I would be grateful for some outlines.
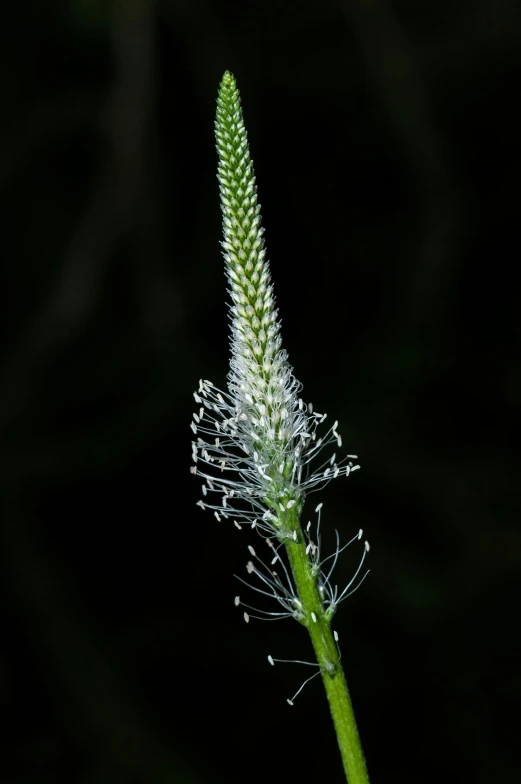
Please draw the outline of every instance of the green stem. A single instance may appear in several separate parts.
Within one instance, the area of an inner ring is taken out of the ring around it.
[[[297,531],[297,541],[287,540],[286,547],[295,583],[303,608],[304,618],[303,622],[308,628],[319,665],[328,699],[346,776],[349,784],[368,784],[369,780],[352,704],[336,644],[317,587],[317,579],[313,572],[311,561],[306,551],[306,546],[297,514],[291,509],[286,522],[292,530]]]

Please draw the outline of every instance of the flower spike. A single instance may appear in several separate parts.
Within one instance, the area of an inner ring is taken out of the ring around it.
[[[324,455],[323,450],[343,445],[335,422],[320,435],[327,414],[317,413],[299,397],[301,388],[282,346],[280,325],[261,222],[255,177],[243,117],[240,96],[234,77],[226,71],[219,87],[215,126],[220,196],[223,225],[223,253],[230,297],[231,357],[226,391],[217,389],[210,381],[201,380],[194,396],[198,408],[190,425],[193,433],[191,473],[202,479],[202,498],[196,503],[204,510],[211,510],[217,521],[228,520],[240,531],[248,524],[264,537],[269,555],[265,562],[250,544],[246,571],[254,585],[239,577],[262,601],[276,600],[269,609],[257,608],[235,596],[234,605],[242,608],[244,621],[294,619],[308,629],[317,661],[317,670],[287,702],[291,705],[308,681],[321,674],[329,702],[345,770],[351,784],[368,784],[366,767],[340,659],[337,634],[331,630],[331,620],[340,602],[356,590],[366,574],[360,575],[369,547],[366,541],[356,574],[342,591],[331,579],[341,550],[362,537],[362,530],[342,548],[338,535],[334,554],[323,559],[321,552],[321,502],[316,508],[318,521],[313,539],[310,521],[303,530],[300,520],[306,495],[340,476],[348,476],[359,468],[354,454],[337,461],[335,452]],[[282,660],[268,657],[270,665]]]
[[[294,536],[294,529],[288,522],[288,513],[294,506],[300,515],[306,493],[341,475],[347,476],[359,467],[350,461],[357,456],[348,456],[338,463],[335,456],[321,465],[317,459],[324,447],[341,444],[336,422],[320,439],[317,432],[326,417],[305,405],[299,396],[301,385],[295,378],[282,344],[269,264],[266,255],[253,164],[250,155],[239,94],[234,77],[226,71],[219,88],[215,129],[219,162],[218,169],[224,238],[222,244],[231,298],[231,358],[227,392],[217,390],[209,381],[201,381],[199,390],[194,396],[200,407],[191,426],[197,438],[193,443],[194,473],[204,479],[202,508],[212,510],[217,519],[232,519],[237,527],[246,520],[266,535],[276,535],[281,539]]]

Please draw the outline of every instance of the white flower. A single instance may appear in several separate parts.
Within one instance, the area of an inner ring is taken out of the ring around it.
[[[296,380],[281,343],[280,330],[269,266],[266,256],[254,173],[243,120],[239,93],[232,75],[226,72],[218,96],[216,132],[224,239],[222,243],[231,297],[231,359],[227,392],[217,390],[210,381],[201,381],[194,396],[199,408],[191,425],[195,438],[192,443],[193,473],[204,479],[201,508],[213,510],[217,519],[231,519],[239,529],[244,521],[268,535],[276,535],[279,540],[296,537],[296,529],[306,494],[338,476],[347,476],[359,467],[351,462],[357,456],[349,455],[337,463],[335,454],[321,463],[320,453],[328,445],[342,446],[336,422],[320,438],[318,429],[327,416],[317,413],[299,397],[300,383]]]

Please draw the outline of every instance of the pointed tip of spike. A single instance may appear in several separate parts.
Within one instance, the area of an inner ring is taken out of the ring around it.
[[[229,88],[233,86],[235,82],[235,79],[232,73],[228,70],[226,70],[223,74],[221,82],[221,86],[225,88]]]

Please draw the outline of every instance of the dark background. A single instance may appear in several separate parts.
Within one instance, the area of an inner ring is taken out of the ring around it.
[[[358,453],[363,470],[323,491],[326,548],[337,527],[344,541],[362,527],[371,544],[370,576],[336,616],[343,657],[373,782],[513,782],[519,780],[519,568],[521,554],[518,435],[521,383],[518,267],[521,14],[517,0],[332,0],[284,3],[127,0],[120,3],[75,1],[56,3],[7,3],[2,12],[0,183],[2,200],[0,439],[2,626],[0,689],[5,717],[0,772],[1,783],[146,784],[344,780],[322,688],[316,679],[289,709],[286,702],[309,672],[295,664],[270,668],[265,657],[310,658],[305,631],[294,623],[245,625],[233,601],[253,537],[196,509],[200,484],[189,475],[193,393],[200,377],[225,385],[228,333],[213,129],[216,90],[224,69],[233,70],[241,90],[286,346],[307,400],[339,421],[346,451]],[[360,556],[354,545],[338,566],[338,580],[347,582]]]

